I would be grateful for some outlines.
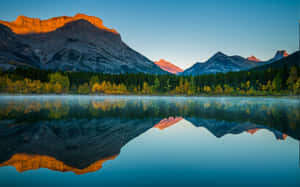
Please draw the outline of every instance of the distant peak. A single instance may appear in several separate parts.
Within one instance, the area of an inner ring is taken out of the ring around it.
[[[23,15],[19,15],[16,19],[16,22],[24,20],[26,17],[27,19],[27,17]]]
[[[18,16],[16,20],[11,22],[5,21],[1,21],[0,19],[0,24],[2,24],[10,28],[14,33],[19,34],[26,34],[45,33],[50,32],[62,27],[66,24],[75,21],[83,19],[89,22],[98,28],[104,30],[111,32],[115,34],[119,34],[116,30],[108,28],[107,27],[103,25],[103,21],[99,18],[93,16],[89,16],[84,14],[78,13],[73,17],[63,16],[59,17],[55,17],[45,20],[41,20],[38,18],[33,18],[27,17],[23,15]]]
[[[256,62],[260,62],[262,61],[254,56],[250,56],[252,57],[248,57],[247,60]]]
[[[77,18],[75,17],[90,17],[85,14],[79,13],[78,13],[73,17]]]
[[[223,53],[219,51],[213,55],[210,59],[212,59],[213,60],[219,58],[217,59],[222,59],[228,56]]]
[[[289,55],[286,51],[287,50],[278,50],[275,55],[275,56],[279,56],[286,57]]]
[[[223,53],[219,51],[217,53],[216,52],[214,56],[213,54],[213,57],[217,57],[222,56],[220,57],[226,56],[228,56]]]
[[[170,62],[167,61],[163,59],[158,60],[160,61],[154,61],[156,65],[157,65],[162,69],[171,73],[176,74],[180,72],[183,72],[183,70],[179,67],[175,65]]]
[[[276,51],[276,53],[272,59],[270,61],[272,62],[278,60],[279,60],[288,56],[289,54],[285,51],[287,50],[280,50]]]
[[[225,54],[219,51],[214,55],[220,55],[225,56]]]

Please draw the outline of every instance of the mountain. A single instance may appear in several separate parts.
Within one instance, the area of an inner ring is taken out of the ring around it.
[[[261,62],[261,60],[260,60],[254,56],[250,56],[252,57],[248,57],[247,60],[257,62]]]
[[[285,58],[280,59],[276,61],[274,61],[270,63],[265,64],[261,66],[251,69],[251,71],[264,70],[266,70],[270,68],[279,68],[290,67],[295,66],[300,67],[300,51],[298,51],[290,55]],[[276,54],[274,58],[277,56]]]
[[[196,75],[209,74],[220,73],[233,72],[237,71],[246,70],[259,66],[267,64],[269,64],[278,60],[284,58],[288,55],[285,50],[280,50],[282,51],[277,51],[274,57],[267,61],[260,61],[255,57],[253,56],[246,59],[240,56],[234,55],[236,56],[228,56],[222,53],[223,52],[218,52],[209,59],[206,62],[202,63],[197,62],[191,67],[182,72],[181,75]]]
[[[122,40],[120,35],[116,30],[105,27],[101,19],[94,17],[81,14],[78,14],[73,17],[58,17],[47,20],[42,20],[20,16],[13,22],[0,21],[0,65],[3,69],[19,67],[20,65],[30,67],[37,67],[42,69],[46,69],[68,71],[77,71],[96,72],[117,74],[120,73],[140,73],[162,74],[166,72],[159,68],[156,64],[126,45]]]
[[[177,66],[173,64],[172,63],[167,61],[163,59],[158,60],[160,61],[154,61],[154,63],[160,67],[162,69],[166,71],[174,74],[179,74],[177,73],[183,72],[183,70]]]
[[[29,45],[22,43],[19,39],[10,29],[5,26],[0,24],[0,68],[9,69],[17,66],[18,67],[28,67],[37,68],[40,66],[35,62],[39,62],[39,58],[31,48]]]
[[[223,73],[233,71],[239,71],[245,69],[246,69],[257,66],[258,65],[262,63],[248,60],[240,56],[228,56],[220,52],[218,52],[205,62],[203,63],[196,63],[191,67],[182,72],[181,75],[195,75],[208,74],[212,74],[221,72]]]
[[[248,57],[247,59],[251,61],[262,62],[264,62],[266,64],[271,63],[284,58],[290,55],[285,51],[287,50],[278,50],[274,56],[274,57],[266,61],[262,61],[258,59],[254,56]]]
[[[116,30],[107,28],[107,27],[103,25],[103,21],[97,17],[84,15],[79,13],[80,14],[77,14],[73,17],[64,16],[51,18],[47,20],[41,20],[37,18],[30,18],[22,15],[18,16],[16,20],[11,22],[5,21],[0,20],[0,24],[5,25],[11,29],[14,33],[19,34],[26,34],[47,33],[55,30],[63,26],[68,23],[82,19],[87,21],[91,23],[98,28],[102,30],[104,30],[117,34],[119,34]]]
[[[278,51],[277,51],[273,58],[272,58],[269,60],[265,62],[270,63],[277,61],[286,57],[289,55],[286,51],[287,50],[280,50]]]

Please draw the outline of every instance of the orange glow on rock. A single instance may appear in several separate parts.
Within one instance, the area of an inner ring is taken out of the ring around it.
[[[8,166],[12,166],[15,167],[18,172],[24,172],[26,171],[35,169],[46,168],[54,171],[67,172],[71,171],[78,175],[96,171],[102,168],[102,164],[106,161],[116,159],[117,155],[110,157],[105,158],[95,162],[86,168],[80,169],[69,166],[58,160],[50,156],[42,155],[33,155],[27,154],[20,153],[13,155],[9,160],[0,164],[0,167]]]
[[[261,129],[255,128],[257,129],[253,129],[247,130],[247,132],[253,135],[254,134],[259,130]]]
[[[170,118],[166,118],[162,120],[157,124],[153,127],[156,128],[160,128],[158,129],[162,130],[171,126],[175,124],[183,119],[182,117],[174,117],[176,118],[172,117],[168,117]]]
[[[85,14],[77,14],[73,17],[70,17],[66,16],[58,17],[51,18],[47,20],[41,20],[37,18],[31,18],[24,16],[18,16],[16,20],[11,22],[5,21],[0,20],[0,24],[2,24],[10,28],[14,33],[19,34],[28,34],[45,33],[53,31],[63,26],[68,23],[79,20],[85,20],[89,22],[95,26],[101,29],[117,34],[119,34],[116,30],[107,28],[107,27],[103,25],[103,21],[97,17],[84,15]]]
[[[171,73],[176,74],[180,72],[183,72],[183,70],[177,66],[173,64],[172,63],[162,59],[158,60],[160,61],[154,61],[156,65],[157,65],[162,69]]]
[[[284,141],[287,137],[287,134],[283,134],[283,139]]]
[[[282,136],[282,140],[285,140],[286,139],[288,135],[287,134],[283,134]]]
[[[257,62],[261,62],[261,60],[260,60],[254,56],[250,56],[252,57],[248,57],[247,60]]]

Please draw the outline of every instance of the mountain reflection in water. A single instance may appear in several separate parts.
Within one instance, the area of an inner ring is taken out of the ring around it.
[[[0,100],[0,167],[13,166],[20,172],[35,169],[44,168],[64,172],[71,171],[78,175],[99,170],[105,161],[115,159],[120,153],[125,144],[152,128],[163,130],[171,127],[185,119],[196,127],[202,127],[206,129],[217,138],[221,138],[229,134],[236,134],[247,133],[254,134],[262,129],[272,132],[277,140],[285,140],[287,136],[300,140],[300,107],[299,100],[251,98],[200,98],[144,97],[139,98],[131,97],[111,97],[107,96],[99,97],[76,97],[64,96],[24,97],[2,96]]]

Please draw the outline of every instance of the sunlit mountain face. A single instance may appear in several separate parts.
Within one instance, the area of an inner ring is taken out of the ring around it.
[[[260,62],[262,60],[260,60],[254,56],[250,56],[252,57],[248,57],[247,60],[256,62]]]
[[[21,97],[3,96],[0,100],[0,167],[12,166],[21,172],[43,168],[47,168],[53,171],[66,172],[72,172],[76,174],[84,174],[101,170],[109,163],[117,162],[118,158],[122,159],[122,154],[132,142],[147,137],[149,132],[154,133],[154,137],[162,139],[174,130],[182,137],[182,130],[175,130],[188,128],[200,133],[204,130],[206,135],[225,142],[230,137],[238,139],[245,137],[255,140],[263,137],[267,131],[268,137],[274,144],[280,140],[286,141],[289,137],[295,140],[300,140],[300,129],[299,100],[287,99],[245,98],[184,98],[162,97],[144,97],[137,99],[133,97],[111,97],[107,96],[93,97],[61,96]],[[170,142],[177,140],[164,140]]]
[[[170,62],[167,61],[163,59],[158,60],[160,61],[154,61],[156,65],[157,65],[162,69],[173,74],[177,74],[181,72],[183,72],[183,70],[179,67],[175,65]]]
[[[31,18],[23,16],[19,16],[16,20],[11,22],[0,20],[0,68],[4,70],[11,70],[19,67],[24,68],[34,68],[38,69],[83,72],[93,72],[113,74],[132,73],[167,74],[167,72],[158,67],[156,64],[131,48],[121,40],[121,35],[115,30],[105,26],[100,18],[95,17],[82,14],[77,14],[72,17],[64,16],[51,18],[46,20],[41,20],[37,18]]]
[[[107,27],[103,25],[103,21],[99,18],[92,16],[88,16],[84,14],[79,13],[74,16],[75,17],[64,16],[51,18],[47,20],[41,20],[37,18],[32,18],[24,16],[18,16],[16,20],[11,22],[7,21],[4,21],[0,20],[0,24],[2,24],[10,28],[14,33],[23,35],[26,34],[37,34],[51,32],[59,28],[64,26],[65,24],[79,20],[85,20],[89,22],[98,28],[101,29],[117,34],[119,34],[116,30],[107,28]]]

